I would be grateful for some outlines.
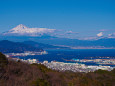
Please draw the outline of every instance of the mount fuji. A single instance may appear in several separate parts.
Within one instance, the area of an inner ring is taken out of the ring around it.
[[[52,33],[56,30],[55,29],[41,28],[29,28],[22,24],[19,25],[12,29],[8,31],[3,33],[3,35],[7,35],[16,36],[14,35],[19,36],[41,36],[45,34],[47,34],[47,35]]]

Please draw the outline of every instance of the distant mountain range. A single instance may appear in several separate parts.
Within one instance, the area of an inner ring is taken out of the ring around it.
[[[115,39],[113,38],[104,38],[96,40],[80,40],[74,39],[58,38],[49,39],[37,38],[34,38],[30,39],[34,41],[31,41],[18,42],[4,41],[0,41],[0,51],[5,50],[5,51],[9,50],[7,51],[11,50],[14,51],[18,51],[19,48],[21,51],[21,53],[24,49],[25,51],[29,50],[27,51],[31,50],[34,51],[32,50],[43,49],[64,49],[73,48],[77,49],[81,48],[85,49],[90,48],[94,49],[92,48],[110,48],[114,49],[113,48],[115,49]],[[3,47],[4,45],[5,47],[5,48]]]
[[[46,40],[39,39],[36,41],[39,41],[43,43],[47,42],[48,44],[59,45],[63,45],[77,47],[81,47],[79,46],[84,47],[97,47],[95,46],[99,47],[97,46],[104,47],[115,47],[115,38],[104,38],[96,40],[82,40],[74,39],[60,38],[54,38],[56,39],[52,39]]]
[[[83,48],[88,47],[93,47],[97,48],[95,47],[100,48],[98,47],[103,48],[115,48],[115,38],[103,38],[96,40],[82,40],[74,39],[62,38],[58,38],[54,37],[54,38],[49,36],[47,37],[48,36],[44,37],[36,37],[22,36],[2,36],[1,35],[0,40],[6,40],[18,42],[28,41],[28,40],[44,44],[48,44],[49,45],[45,45],[41,48],[54,48],[54,46],[56,47],[56,46],[67,47],[85,47]],[[37,46],[38,46],[35,42],[34,47]],[[24,44],[28,44],[27,42]],[[31,45],[31,42],[30,43]],[[60,47],[57,47],[58,48]]]
[[[1,42],[0,40],[0,52],[7,53],[14,53],[12,52],[17,53],[21,53],[25,51],[36,51],[39,52],[44,50],[42,49],[56,49],[63,48],[67,48],[69,47],[65,47],[55,46],[47,44],[39,43],[32,41],[17,42],[14,42],[6,40],[2,40]]]

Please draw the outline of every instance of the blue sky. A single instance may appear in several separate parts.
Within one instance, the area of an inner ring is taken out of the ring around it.
[[[47,28],[56,29],[60,31],[62,30],[62,32],[65,31],[65,33],[70,32],[69,34],[65,34],[64,36],[72,38],[76,38],[93,37],[97,36],[97,34],[102,32],[104,36],[106,36],[115,32],[115,0],[0,0],[0,32],[8,31],[10,29],[18,25],[19,24],[23,24],[29,27],[40,27]]]

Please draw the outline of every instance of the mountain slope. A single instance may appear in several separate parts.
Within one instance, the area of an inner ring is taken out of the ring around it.
[[[55,46],[48,44],[40,43],[32,41],[26,41],[22,42],[23,44],[30,45],[37,48],[47,49],[51,49],[62,48],[60,49],[64,48],[68,48],[66,47]]]
[[[28,45],[18,42],[13,42],[6,40],[2,40],[4,41],[0,41],[0,52],[7,53],[14,53],[12,52],[16,53],[20,53],[26,51],[43,51],[43,49],[33,47],[33,46]]]

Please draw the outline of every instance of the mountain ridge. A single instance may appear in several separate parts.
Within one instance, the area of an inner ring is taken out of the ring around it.
[[[40,48],[36,48],[30,45],[27,45],[20,42],[14,42],[6,40],[2,40],[4,41],[0,41],[0,52],[7,53],[23,53],[25,51],[33,51],[40,52],[44,50]]]
[[[37,48],[48,49],[67,49],[69,47],[64,47],[52,45],[48,44],[40,43],[33,41],[23,41],[25,42],[20,42],[27,45],[30,45]]]

